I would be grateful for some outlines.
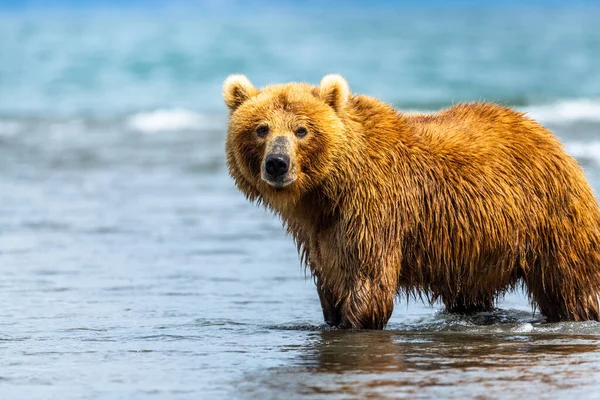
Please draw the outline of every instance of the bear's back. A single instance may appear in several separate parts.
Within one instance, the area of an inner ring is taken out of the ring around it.
[[[538,123],[528,118],[523,114],[512,109],[491,103],[468,103],[459,104],[435,114],[407,115],[407,120],[417,137],[421,138],[428,150],[448,159],[458,157],[463,159],[478,158],[478,162],[484,163],[502,156],[511,158],[526,154],[528,158],[538,154],[542,157],[547,156],[557,156],[561,158],[566,155],[556,137]]]

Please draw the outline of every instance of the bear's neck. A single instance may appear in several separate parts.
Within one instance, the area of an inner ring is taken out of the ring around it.
[[[341,142],[336,144],[337,150],[334,162],[335,166],[320,186],[305,194],[291,207],[278,210],[290,233],[295,237],[300,230],[303,234],[314,235],[327,229],[341,217],[347,219],[360,212],[361,205],[356,203],[357,193],[361,193],[362,198],[378,201],[371,196],[380,196],[386,180],[398,178],[386,174],[393,160],[410,159],[411,147],[418,146],[418,136],[414,134],[406,117],[387,104],[366,96],[352,96],[346,110],[341,116],[346,130]],[[411,174],[412,165],[395,166],[395,173]]]
[[[396,160],[409,160],[413,158],[412,153],[419,150],[422,146],[422,138],[414,130],[407,117],[389,105],[378,100],[367,96],[351,96],[346,112],[341,116],[346,130],[342,143],[338,143],[339,152],[337,152],[333,173],[329,174],[324,185],[325,195],[337,204],[342,203],[343,198],[348,196],[353,197],[358,190],[368,191],[381,186],[387,181],[394,178],[394,174],[402,173],[411,174],[412,169],[418,167],[407,163],[399,164]]]

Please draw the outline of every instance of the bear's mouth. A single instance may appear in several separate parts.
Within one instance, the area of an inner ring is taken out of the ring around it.
[[[296,179],[293,177],[289,177],[273,178],[264,176],[263,175],[262,180],[271,186],[277,189],[281,189],[293,183]]]

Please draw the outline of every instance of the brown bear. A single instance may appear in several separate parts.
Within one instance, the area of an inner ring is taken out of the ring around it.
[[[230,111],[226,144],[227,164],[236,184],[249,200],[263,204],[278,214],[296,242],[302,259],[314,276],[326,324],[346,328],[383,329],[392,313],[395,295],[403,293],[433,301],[441,300],[449,312],[467,313],[492,309],[496,300],[521,282],[532,300],[549,321],[599,320],[600,262],[600,214],[598,204],[577,162],[566,153],[554,134],[523,114],[502,106],[485,102],[456,105],[436,114],[411,115],[400,112],[375,98],[351,94],[345,80],[337,75],[326,75],[318,86],[295,82],[256,89],[245,76],[233,75],[224,82],[223,97]]]

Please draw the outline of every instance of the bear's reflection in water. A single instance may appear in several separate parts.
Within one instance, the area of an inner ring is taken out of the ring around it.
[[[399,397],[418,398],[490,398],[530,395],[537,398],[552,394],[560,399],[560,392],[564,390],[571,394],[584,387],[589,390],[590,383],[600,389],[600,336],[581,336],[545,333],[488,333],[482,334],[450,332],[357,331],[349,332],[331,330],[315,332],[300,354],[292,363],[260,373],[260,377],[250,377],[245,392],[249,397],[280,398],[284,392],[318,398],[395,398]]]

